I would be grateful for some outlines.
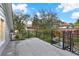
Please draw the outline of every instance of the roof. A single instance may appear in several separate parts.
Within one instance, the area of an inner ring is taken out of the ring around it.
[[[64,24],[63,22],[63,26],[69,26],[70,24],[65,22]]]

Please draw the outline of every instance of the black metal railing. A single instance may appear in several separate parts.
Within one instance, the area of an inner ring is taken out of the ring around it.
[[[36,37],[41,39],[51,44],[61,48],[62,49],[67,50],[73,52],[77,54],[79,54],[79,30],[68,30],[60,31],[52,30],[48,30],[44,29],[46,30],[31,30],[33,31],[29,30],[31,31],[28,30],[27,32],[27,36],[25,37],[29,38]]]

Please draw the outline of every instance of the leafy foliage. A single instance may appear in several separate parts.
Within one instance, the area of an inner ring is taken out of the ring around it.
[[[79,19],[76,20],[78,21],[74,23],[76,24],[73,25],[78,26],[79,26]]]
[[[58,18],[56,13],[55,13],[50,10],[47,11],[42,9],[43,10],[38,11],[40,12],[40,19],[39,16],[36,14],[34,15],[33,22],[32,24],[34,29],[35,28],[38,29],[36,28],[41,29],[53,29],[58,28],[58,27],[60,24],[60,22]]]
[[[25,27],[26,29],[26,24],[24,24],[24,20],[26,23],[26,18],[30,17],[27,15],[19,15],[13,14],[13,21],[14,29],[18,31],[16,35],[18,34],[20,40],[21,39],[22,39],[26,37],[25,34],[27,34],[26,31]]]

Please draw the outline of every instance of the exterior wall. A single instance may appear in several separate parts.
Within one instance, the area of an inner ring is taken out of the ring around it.
[[[0,21],[2,18],[4,22],[5,23],[0,25],[5,27],[3,29],[2,28],[1,26],[0,29],[2,29],[3,31],[4,32],[0,32],[0,33],[3,38],[0,38],[1,42],[0,40],[0,55],[1,55],[6,46],[10,40],[10,31],[13,30],[12,15],[12,8],[10,3],[0,3]],[[2,34],[3,33],[5,34]]]
[[[7,45],[10,39],[9,34],[10,31],[7,25],[6,24],[5,31],[5,38],[0,44],[0,56]]]

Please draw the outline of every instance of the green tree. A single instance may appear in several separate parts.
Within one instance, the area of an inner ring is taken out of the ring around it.
[[[32,25],[33,28],[36,29],[39,27],[39,21],[38,23],[39,20],[37,15],[35,14],[33,18]]]
[[[57,14],[51,11],[52,10],[48,10],[44,9],[46,10],[43,9],[39,11],[40,15],[40,20],[38,16],[39,15],[35,15],[33,19],[33,27],[34,25],[35,24],[35,27],[39,27],[41,29],[49,29],[50,27],[50,29],[54,28],[52,29],[57,28],[57,25],[58,27],[60,23],[58,19]],[[35,21],[36,23],[34,23]]]
[[[29,16],[27,15],[21,15],[23,14],[19,15],[13,14],[13,21],[14,29],[18,31],[16,35],[18,35],[20,39],[21,39],[25,38],[26,30],[26,24],[23,22],[27,22],[26,18],[27,20]]]
[[[79,26],[79,20],[78,18],[74,25],[77,26]]]

